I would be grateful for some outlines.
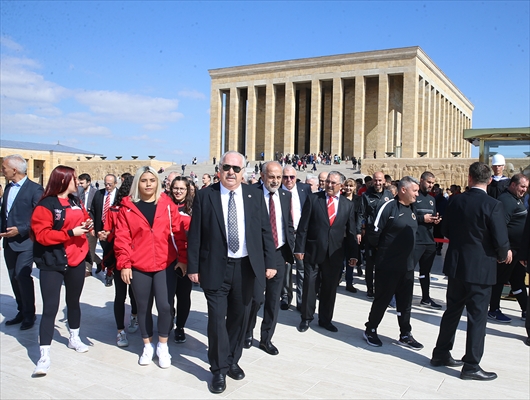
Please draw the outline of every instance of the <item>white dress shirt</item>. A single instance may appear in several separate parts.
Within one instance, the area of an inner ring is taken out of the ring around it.
[[[241,184],[237,189],[233,190],[235,203],[237,212],[237,223],[238,229],[239,249],[235,254],[228,248],[228,257],[233,258],[242,258],[248,256],[248,253],[246,245],[245,224],[245,218],[243,196]],[[230,193],[230,190],[226,188],[220,183],[220,191],[223,214],[227,243],[228,245],[228,205]]]
[[[302,207],[298,191],[298,186],[297,188],[296,184],[292,190],[287,189],[283,184],[281,188],[292,193],[292,202],[291,206],[292,212],[293,224],[295,232],[296,232],[299,222],[299,221],[301,217]]]
[[[276,223],[278,238],[278,244],[277,248],[281,248],[285,243],[283,224],[282,212],[280,199],[279,192],[273,193],[269,192],[265,186],[263,186],[264,196],[268,213],[270,216],[269,203],[270,199],[269,198],[271,195],[275,206],[275,211]]]

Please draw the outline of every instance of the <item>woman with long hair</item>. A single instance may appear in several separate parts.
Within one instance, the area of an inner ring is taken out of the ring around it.
[[[118,332],[116,341],[118,347],[127,347],[129,343],[127,337],[125,330],[125,302],[128,291],[131,303],[131,310],[130,321],[127,332],[132,333],[136,332],[138,328],[137,307],[133,290],[121,278],[121,273],[116,267],[116,260],[114,246],[115,231],[118,214],[121,207],[122,199],[129,195],[133,180],[132,174],[125,177],[115,197],[114,204],[110,207],[105,220],[103,231],[98,234],[100,240],[106,241],[110,244],[106,248],[106,253],[103,257],[102,263],[105,267],[107,272],[107,276],[114,276],[115,285],[114,314]]]
[[[149,365],[154,355],[153,336],[153,322],[150,311],[155,300],[158,313],[157,327],[159,339],[156,351],[160,368],[167,368],[172,364],[167,342],[172,326],[172,313],[169,301],[170,297],[168,289],[175,286],[175,269],[179,268],[186,272],[187,256],[186,236],[183,219],[177,207],[169,197],[161,194],[161,186],[157,172],[152,167],[146,166],[138,169],[133,179],[130,195],[122,200],[116,225],[114,245],[118,268],[124,283],[132,285],[138,309],[138,321],[144,344],[144,348],[139,360],[139,365]]]
[[[43,302],[43,312],[39,332],[40,350],[41,356],[34,371],[35,376],[46,375],[51,363],[50,356],[50,346],[53,339],[55,320],[59,307],[61,289],[63,281],[66,289],[66,300],[68,325],[70,333],[68,347],[82,353],[88,351],[88,347],[81,341],[79,334],[81,311],[79,302],[85,279],[85,259],[89,250],[85,235],[93,229],[93,222],[75,194],[77,190],[77,177],[74,169],[66,166],[59,165],[52,172],[42,198],[37,205],[32,215],[31,228],[34,239],[34,261],[40,270],[40,285]]]
[[[184,343],[186,339],[184,328],[191,309],[191,299],[192,283],[186,274],[186,270],[177,270],[177,276],[175,294],[177,299],[176,312],[175,343]],[[192,206],[194,195],[192,190],[193,184],[189,179],[178,175],[171,183],[170,188],[170,197],[178,207],[181,213],[185,213],[184,221],[187,221],[186,231],[188,230],[190,218],[192,214]],[[172,296],[172,304],[174,298]]]
[[[354,180],[350,178],[346,179],[342,187],[342,195],[351,201],[354,201],[356,189],[356,184]]]

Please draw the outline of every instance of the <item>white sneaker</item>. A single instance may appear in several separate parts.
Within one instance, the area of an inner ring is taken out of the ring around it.
[[[159,367],[162,368],[169,368],[171,365],[171,356],[169,353],[169,349],[167,345],[165,346],[160,346],[160,343],[158,344],[156,353],[159,360]]]
[[[139,359],[139,365],[149,365],[152,361],[154,354],[154,346],[151,344],[144,345],[144,347],[143,352]]]
[[[34,370],[33,375],[36,376],[45,376],[47,373],[49,369],[51,364],[51,360],[49,354],[49,346],[47,350],[42,348],[40,349],[41,355],[40,359],[39,359],[35,369]]]
[[[119,332],[117,336],[117,346],[120,347],[127,347],[129,344],[126,334],[124,330],[123,330]]]
[[[69,339],[68,347],[75,350],[76,352],[83,353],[88,351],[88,346],[85,345],[78,336],[75,336],[71,335]]]
[[[139,324],[138,326],[138,321],[137,316],[135,316],[131,315],[130,319],[130,323],[127,330],[128,330],[129,333],[134,333],[138,330]]]

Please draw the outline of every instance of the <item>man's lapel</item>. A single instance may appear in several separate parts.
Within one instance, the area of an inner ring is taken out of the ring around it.
[[[209,196],[212,207],[216,216],[217,221],[219,225],[220,230],[223,234],[226,241],[227,235],[224,220],[220,190],[220,184],[213,184],[212,187],[212,191],[210,191]]]

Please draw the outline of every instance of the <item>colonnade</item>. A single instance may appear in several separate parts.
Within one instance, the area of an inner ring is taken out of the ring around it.
[[[246,155],[249,160],[273,159],[277,153],[301,154],[324,152],[342,157],[383,158],[387,157],[410,158],[422,157],[441,158],[457,154],[467,158],[470,154],[470,145],[463,138],[463,130],[471,127],[473,106],[433,64],[419,48],[396,49],[402,53],[412,50],[426,59],[423,69],[411,64],[409,57],[397,66],[386,63],[383,69],[373,63],[368,67],[336,65],[336,57],[328,68],[325,57],[311,60],[319,60],[310,67],[293,69],[292,61],[234,68],[247,68],[244,72],[230,70],[223,75],[224,69],[209,71],[212,77],[210,119],[210,157],[218,157],[226,150],[236,150]],[[294,60],[302,67],[305,60]],[[383,54],[387,58],[392,49]],[[358,54],[351,54],[352,60]]]

